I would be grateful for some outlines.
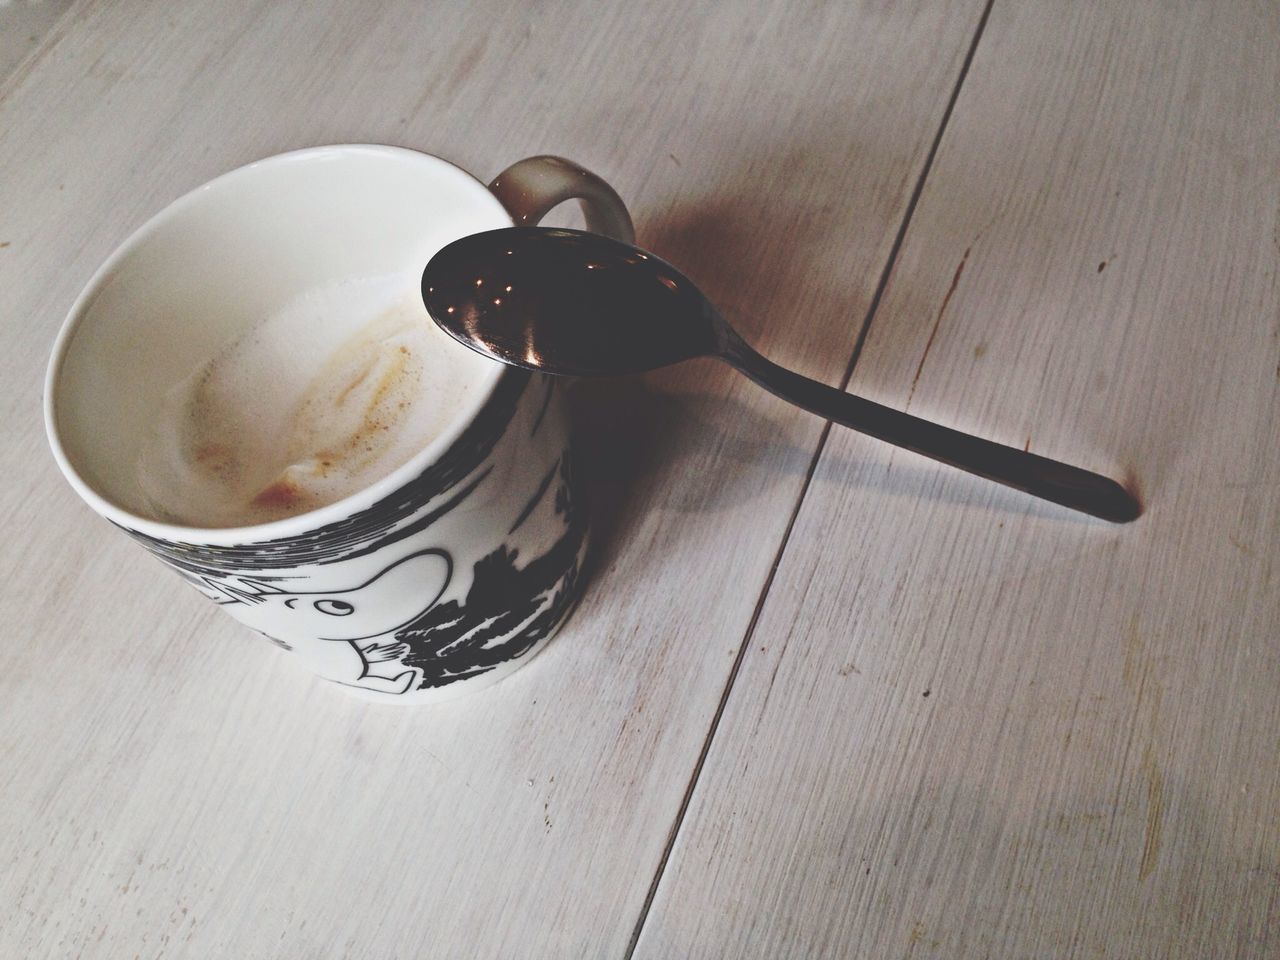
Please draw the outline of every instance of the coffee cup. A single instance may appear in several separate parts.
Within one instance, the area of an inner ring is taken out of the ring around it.
[[[366,699],[402,704],[431,702],[492,684],[530,660],[562,624],[580,595],[588,528],[563,398],[557,381],[478,357],[434,328],[418,295],[421,270],[436,250],[460,236],[505,226],[532,224],[565,199],[580,199],[588,228],[630,242],[632,222],[616,193],[595,175],[559,157],[532,157],[507,168],[489,187],[445,160],[395,146],[339,145],[294,151],[233,170],[175,201],[136,231],[104,263],[75,302],[55,344],[46,380],[45,415],[50,444],[61,471],[82,499],[230,614],[286,650],[315,673]]]

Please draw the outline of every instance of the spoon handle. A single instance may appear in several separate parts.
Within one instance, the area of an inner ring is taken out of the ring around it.
[[[969,435],[847,393],[778,366],[751,348],[727,327],[719,357],[774,394],[824,418],[971,473],[1098,518],[1119,523],[1135,520],[1142,508],[1134,496],[1113,479],[1021,450]]]

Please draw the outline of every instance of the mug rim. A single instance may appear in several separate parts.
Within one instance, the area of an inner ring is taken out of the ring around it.
[[[128,510],[99,492],[74,466],[61,443],[55,400],[58,382],[71,341],[93,302],[122,261],[148,241],[162,227],[200,201],[216,185],[248,177],[265,167],[275,167],[319,157],[368,154],[392,156],[459,173],[476,185],[508,224],[515,224],[509,212],[479,178],[443,158],[406,147],[369,143],[346,143],[306,147],[265,157],[229,170],[201,184],[165,205],[120,242],[92,275],[73,302],[57,334],[45,375],[43,409],[47,438],[60,471],[83,500],[100,515],[122,527],[168,542],[231,545],[290,537],[342,519],[394,492],[423,471],[424,467],[446,451],[483,410],[503,378],[524,373],[495,362],[444,429],[410,459],[386,475],[335,502],[302,513],[268,522],[235,526],[205,527],[163,522]]]

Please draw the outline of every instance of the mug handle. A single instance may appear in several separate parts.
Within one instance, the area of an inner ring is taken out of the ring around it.
[[[505,169],[489,185],[489,189],[507,209],[517,226],[535,226],[553,207],[566,200],[579,199],[588,230],[630,244],[635,242],[635,234],[631,218],[623,202],[615,190],[601,178],[575,163],[557,156],[539,155],[520,160]]]

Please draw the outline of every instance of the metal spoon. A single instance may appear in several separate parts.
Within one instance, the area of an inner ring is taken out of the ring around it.
[[[505,363],[553,374],[581,376],[638,373],[700,356],[716,356],[779,397],[830,420],[923,455],[1067,507],[1113,522],[1131,522],[1142,510],[1135,497],[1112,479],[1027,452],[968,435],[844,392],[777,366],[753,350],[730,326],[693,283],[666,262],[638,248],[588,232],[520,226],[471,235],[445,246],[429,262],[421,279],[424,303],[437,324],[462,344]]]

